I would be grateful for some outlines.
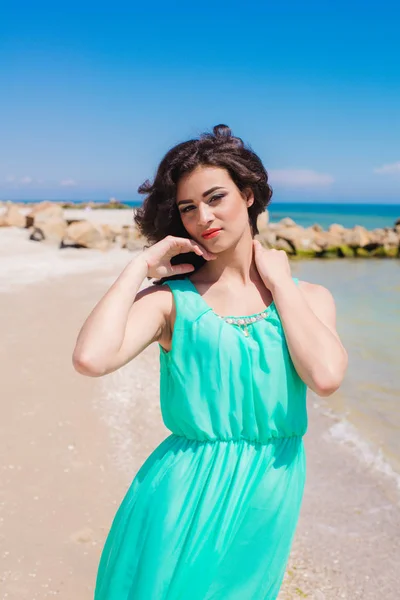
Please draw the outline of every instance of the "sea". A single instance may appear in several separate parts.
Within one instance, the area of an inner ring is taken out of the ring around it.
[[[335,299],[337,314],[337,329],[349,355],[349,367],[341,388],[330,397],[322,399],[326,408],[334,415],[331,433],[336,442],[350,443],[369,468],[375,469],[395,482],[400,494],[400,361],[399,352],[400,330],[400,259],[378,259],[347,258],[343,259],[321,259],[292,261],[292,273],[301,279],[326,286],[332,293]],[[334,222],[346,227],[363,226],[369,229],[393,226],[396,220],[400,218],[400,204],[365,204],[289,203],[271,203],[269,209],[270,221],[275,222],[285,217],[290,217],[298,224],[306,227],[317,223],[326,229]],[[133,201],[128,203],[133,209],[142,203]]]
[[[400,204],[385,204],[337,203],[333,204],[323,203],[276,203],[272,202],[268,208],[271,222],[276,222],[289,215],[299,226],[307,227],[317,223],[326,230],[333,223],[340,224],[347,228],[351,228],[357,225],[363,226],[369,229],[389,227],[393,227],[396,220],[400,218]]]
[[[321,399],[322,403],[335,419],[331,430],[332,438],[337,441],[350,444],[367,467],[375,469],[389,477],[397,486],[400,500],[400,359],[398,349],[400,337],[400,259],[359,259],[345,259],[292,261],[292,274],[302,280],[323,285],[331,291],[335,300],[337,316],[337,330],[349,356],[349,366],[340,389],[330,397]]]

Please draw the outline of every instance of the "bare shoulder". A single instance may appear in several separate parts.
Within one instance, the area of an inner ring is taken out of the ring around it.
[[[314,312],[324,323],[332,328],[335,328],[336,316],[336,308],[334,298],[329,289],[321,285],[299,280],[299,288],[310,306]]]
[[[166,285],[154,285],[154,284],[141,289],[136,295],[134,302],[139,302],[150,309],[156,309],[167,317],[170,315],[173,307],[173,297],[171,289]]]
[[[175,305],[171,288],[167,285],[151,285],[138,292],[135,299],[135,303],[143,304],[143,308],[146,312],[155,313],[161,316],[159,327],[153,341],[157,341],[163,346],[165,350],[169,350],[174,322],[176,317],[175,310]]]
[[[299,287],[306,297],[308,299],[315,302],[334,302],[333,296],[329,289],[321,285],[299,280]]]

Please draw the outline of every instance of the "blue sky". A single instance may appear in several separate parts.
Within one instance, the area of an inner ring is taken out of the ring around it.
[[[164,153],[176,143],[194,137],[220,123],[225,123],[258,153],[267,168],[274,191],[274,201],[400,202],[400,37],[398,31],[400,11],[393,2],[351,2],[351,9],[343,2],[279,2],[236,2],[203,1],[194,8],[189,2],[148,2],[134,9],[123,3],[69,2],[67,6],[42,3],[15,2],[12,9],[3,9],[0,21],[1,132],[0,159],[0,199],[107,199],[112,195],[122,200],[139,199],[137,188],[147,177],[151,179]]]

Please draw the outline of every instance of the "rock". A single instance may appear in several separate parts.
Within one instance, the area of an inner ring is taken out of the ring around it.
[[[17,206],[11,203],[7,207],[5,212],[0,220],[0,226],[5,227],[15,227],[26,228],[26,216],[21,212]]]
[[[341,235],[344,231],[346,231],[345,227],[342,225],[334,223],[329,226],[328,231],[329,233]]]
[[[279,222],[278,223],[274,223],[270,222],[268,224],[268,231],[276,231],[282,228]]]
[[[373,243],[383,245],[385,237],[386,237],[386,229],[382,228],[378,228],[369,232],[369,237],[370,243]]]
[[[328,227],[328,233],[330,233],[339,237],[343,240],[343,235],[346,230],[347,232],[347,229],[338,223],[331,223],[333,224]]]
[[[287,217],[280,220],[279,225],[281,227],[297,227],[297,225],[291,218]]]
[[[305,229],[296,225],[295,226],[287,227],[276,232],[277,240],[282,239],[289,243],[295,253],[299,251],[315,252],[319,252],[319,247],[314,241],[314,231],[310,229]]]
[[[389,246],[398,248],[400,244],[400,237],[397,231],[396,231],[389,229],[385,232],[385,234],[383,238],[383,245],[389,247]]]
[[[77,219],[66,219],[66,222],[68,226],[73,223],[78,223],[85,222],[88,220],[81,218]]]
[[[295,258],[314,258],[318,253],[317,251],[311,248],[309,249],[299,249],[296,253]]]
[[[139,249],[143,247],[146,242],[146,238],[141,235],[139,231],[135,225],[126,225],[122,227],[122,232],[120,238],[121,248],[125,248],[131,251]]]
[[[356,226],[352,229],[346,230],[343,235],[343,240],[344,244],[354,248],[361,248],[371,242],[370,241],[369,232],[364,227],[360,226]]]
[[[118,201],[111,203],[100,203],[96,202],[95,204],[95,208],[98,209],[109,209],[113,210],[118,209],[128,209],[132,208],[128,205]],[[86,208],[88,204],[86,203],[80,205],[80,208]],[[76,208],[76,206],[72,204],[71,208]],[[67,207],[66,203],[63,207]]]
[[[276,236],[291,241],[305,234],[306,230],[302,227],[296,225],[296,226],[287,227],[279,228],[276,232]]]
[[[383,246],[392,248],[398,248],[400,244],[400,231],[394,230],[389,227],[385,227],[384,229],[374,229],[368,232],[369,239],[369,243],[364,246],[366,248],[371,250],[375,250],[377,246]]]
[[[275,242],[274,248],[279,250],[283,250],[289,254],[291,255],[295,254],[295,252],[293,246],[283,239],[277,239],[276,244]]]
[[[316,223],[312,225],[311,229],[316,232],[322,232],[324,231],[322,227],[322,226],[317,223]]]
[[[359,257],[369,258],[372,257],[372,253],[371,253],[370,249],[369,249],[365,247],[358,247],[356,248],[355,249],[355,255]]]
[[[390,246],[386,246],[386,244],[383,248],[384,252],[386,257],[395,258],[399,258],[400,256],[400,248],[398,247]]]
[[[384,258],[395,258],[399,257],[399,249],[396,247],[391,246],[391,247],[386,246],[386,247],[380,245],[371,250],[367,255],[371,257]],[[365,252],[365,248],[361,249],[358,249],[356,253],[364,251]],[[366,256],[366,253],[359,255]]]
[[[33,206],[29,212],[26,217],[26,227],[40,226],[44,221],[55,218],[59,219],[63,219],[63,208],[59,205],[49,201],[45,201]]]
[[[109,249],[112,243],[110,239],[107,238],[101,226],[83,220],[75,223],[71,223],[67,228],[66,234],[61,244],[61,247],[82,247],[103,250],[103,251]]]
[[[355,250],[349,246],[344,244],[341,244],[337,249],[337,256],[341,258],[348,257],[350,258],[355,256]]]
[[[61,206],[53,202],[49,201],[43,201],[32,206],[29,215],[34,216],[45,211],[47,211],[48,216],[52,215],[61,216],[63,215],[63,210]]]
[[[45,201],[47,202],[42,202],[37,205],[33,206],[31,211],[26,215],[26,227],[29,228],[36,226],[40,227],[42,223],[50,219],[56,219],[63,220],[63,211],[62,207],[58,205],[51,202]]]
[[[327,231],[323,231],[319,232],[314,232],[314,243],[319,247],[321,251],[329,252],[336,251],[338,247],[342,245],[342,236],[338,233]]]
[[[35,226],[51,218],[63,219],[63,208],[56,204],[50,202],[41,203],[35,207],[28,213],[27,217],[33,218],[34,224]]]
[[[268,229],[263,231],[254,238],[259,240],[263,246],[270,248],[274,248],[276,245],[277,241],[276,234],[275,232]]]
[[[44,241],[60,245],[67,233],[67,223],[63,218],[53,217],[54,218],[45,219],[40,222],[35,221],[34,227],[29,239],[36,241]]]
[[[42,230],[38,228],[33,228],[32,231],[29,236],[29,240],[33,241],[42,242],[45,238],[44,234]]]
[[[383,248],[387,257],[394,258],[400,257],[400,231],[389,230],[387,233],[383,242]]]
[[[34,217],[30,215],[26,215],[26,228],[30,229],[31,228],[34,226]]]
[[[106,239],[113,243],[116,241],[117,236],[122,234],[122,227],[120,226],[113,226],[106,224],[100,224],[99,226],[103,232],[104,235]]]

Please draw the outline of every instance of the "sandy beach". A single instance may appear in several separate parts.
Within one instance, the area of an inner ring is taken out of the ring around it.
[[[96,224],[102,224],[117,225],[121,226],[126,225],[131,225],[133,222],[133,216],[134,212],[133,209],[122,209],[118,210],[106,209],[64,209],[63,213],[65,219],[86,219]]]
[[[61,600],[88,600],[93,597],[96,571],[103,543],[116,510],[135,474],[148,455],[169,433],[162,423],[158,392],[158,346],[154,344],[118,372],[96,379],[86,378],[73,371],[71,357],[77,334],[87,315],[134,254],[117,248],[108,251],[63,249],[28,241],[26,231],[9,227],[1,232],[0,281],[2,416],[0,423],[1,497],[0,529],[1,541],[0,598],[5,600],[44,599],[57,597]],[[394,478],[389,478],[360,457],[356,444],[338,439],[334,432],[341,422],[331,409],[329,398],[321,399],[310,393],[308,397],[309,428],[305,438],[307,457],[307,484],[299,523],[280,599],[308,598],[317,600],[330,599],[396,600],[398,596],[398,566],[400,555],[400,491]],[[116,223],[127,224],[132,220],[132,211],[112,211]],[[94,218],[110,223],[110,211],[90,211]],[[68,218],[81,218],[82,211],[68,211]]]

